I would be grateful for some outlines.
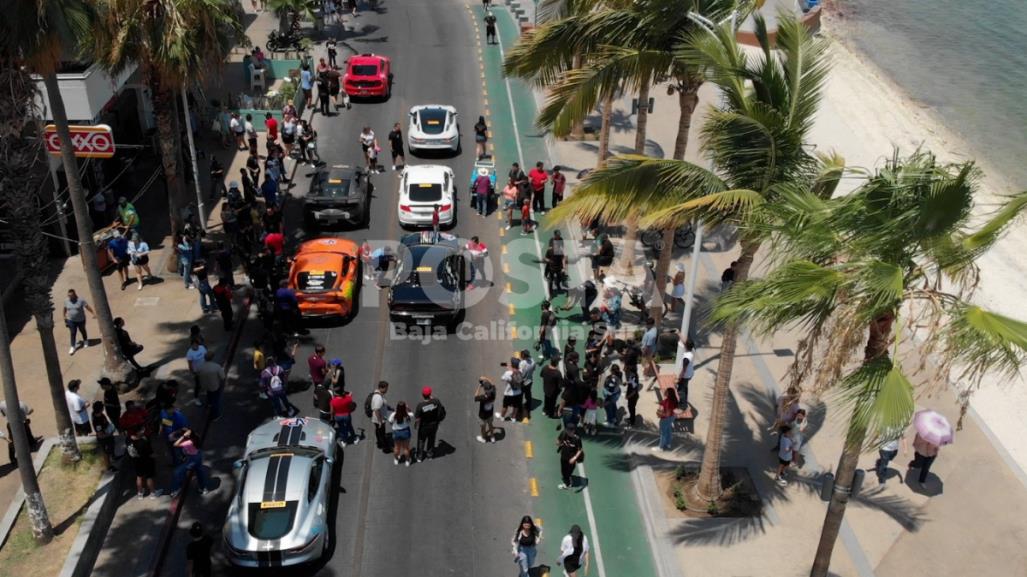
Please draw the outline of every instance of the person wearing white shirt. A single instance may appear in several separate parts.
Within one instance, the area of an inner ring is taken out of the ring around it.
[[[688,392],[689,384],[694,375],[694,350],[695,346],[692,340],[682,336],[685,351],[683,355],[682,365],[677,382],[679,405],[682,408],[688,408]]]
[[[569,577],[577,577],[579,569],[584,568],[584,573],[587,574],[589,567],[589,551],[590,549],[588,539],[583,534],[579,526],[575,524],[571,527],[570,531],[563,539],[560,546],[561,554],[558,564],[562,564],[566,575]]]
[[[502,414],[495,415],[499,419],[512,421],[516,419],[520,412],[523,396],[521,387],[523,382],[523,378],[519,369],[520,361],[517,357],[511,357],[508,370],[502,375],[501,379],[506,385],[504,392]]]
[[[875,464],[875,470],[879,484],[884,484],[887,478],[888,465],[898,454],[901,445],[905,446],[905,440],[901,431],[879,447],[879,457]]]
[[[78,394],[81,383],[81,380],[76,379],[69,382],[65,394],[66,400],[73,425],[78,436],[88,436],[91,432],[91,428],[87,402]]]
[[[197,368],[204,362],[207,350],[198,338],[193,338],[187,351],[185,356],[190,373],[194,376],[194,404],[198,406],[202,405],[201,395],[202,393],[201,381],[197,374]]]
[[[530,351],[523,349],[520,353],[520,363],[518,367],[522,377],[522,383],[521,387],[522,393],[522,412],[524,422],[528,422],[531,417],[531,411],[533,402],[532,389],[534,372],[536,368],[536,364],[531,357]]]

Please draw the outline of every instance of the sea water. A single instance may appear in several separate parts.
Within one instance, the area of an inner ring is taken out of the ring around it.
[[[842,11],[847,22],[843,37],[912,98],[933,111],[947,127],[965,140],[972,150],[967,152],[991,165],[1014,184],[1015,190],[1003,191],[1009,193],[1027,189],[1027,0],[839,0],[835,3]]]

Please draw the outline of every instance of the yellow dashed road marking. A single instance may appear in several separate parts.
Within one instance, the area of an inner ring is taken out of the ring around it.
[[[502,245],[501,250],[501,254],[507,254],[507,245]],[[502,218],[500,214],[500,219]]]
[[[511,303],[512,304],[508,304],[508,314],[511,316],[515,315],[516,310],[514,305]]]
[[[526,458],[531,459],[533,458],[533,446],[531,441],[525,441],[524,449]]]
[[[509,264],[507,263],[503,263],[503,270],[504,274],[509,274]]]
[[[505,288],[505,292],[508,293],[512,293],[512,287],[511,283],[506,283]]]
[[[539,492],[537,480],[533,476],[529,481],[531,496],[535,497],[539,497]]]

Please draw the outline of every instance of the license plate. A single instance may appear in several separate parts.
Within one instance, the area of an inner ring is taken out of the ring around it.
[[[429,318],[419,318],[417,319],[416,320],[416,324],[419,325],[423,326],[427,326],[431,324],[431,319]]]

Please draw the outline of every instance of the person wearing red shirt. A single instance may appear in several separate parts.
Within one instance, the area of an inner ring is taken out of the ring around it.
[[[265,116],[265,125],[267,133],[267,137],[268,141],[276,141],[278,138],[278,121],[273,116],[271,112],[267,112]]]
[[[555,208],[563,199],[566,181],[566,177],[561,173],[561,167],[558,165],[553,168],[551,179],[553,183],[552,194],[552,206]]]
[[[532,232],[531,207],[529,199],[524,199],[521,208],[521,213],[522,235],[526,235]]]
[[[265,246],[277,257],[282,255],[284,251],[284,235],[280,232],[271,232],[266,235],[264,241]]]
[[[549,178],[547,173],[544,168],[544,164],[540,160],[536,165],[529,173],[528,177],[532,191],[532,207],[534,211],[540,213],[545,212],[545,185]]]
[[[433,205],[432,222],[432,226],[433,232],[436,238],[438,237],[440,222],[439,205]]]
[[[342,446],[358,443],[360,439],[355,432],[352,423],[352,412],[356,409],[356,404],[350,392],[345,391],[340,394],[333,397],[330,404],[338,439]]]
[[[652,449],[657,452],[668,451],[671,447],[673,425],[676,418],[675,413],[679,403],[676,389],[673,387],[669,387],[663,390],[664,395],[659,404],[657,415],[659,419],[659,446]]]
[[[323,384],[327,371],[328,364],[324,357],[325,349],[323,345],[317,344],[314,349],[314,354],[308,358],[308,365],[311,382],[316,387]]]
[[[470,253],[471,271],[471,286],[477,286],[479,283],[491,285],[485,278],[485,273],[484,262],[488,255],[488,249],[485,243],[480,242],[479,237],[473,236],[464,248]]]

